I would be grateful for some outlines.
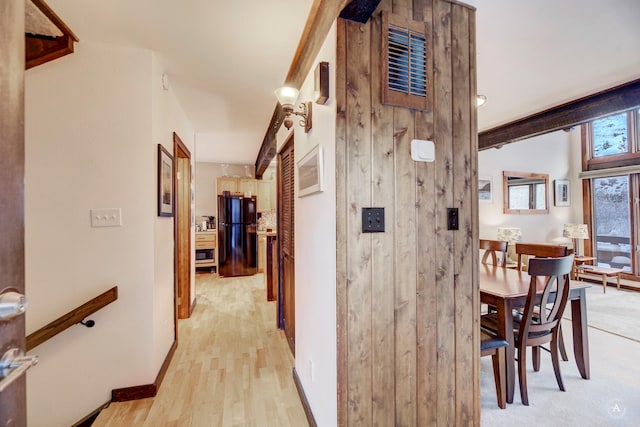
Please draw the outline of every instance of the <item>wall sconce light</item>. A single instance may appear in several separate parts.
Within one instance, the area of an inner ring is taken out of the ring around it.
[[[487,99],[488,98],[484,95],[477,95],[476,101],[477,107],[479,107],[486,103]]]
[[[283,122],[287,130],[291,128],[293,124],[292,115],[296,115],[301,117],[300,124],[305,130],[307,133],[312,127],[312,102],[301,103],[299,112],[294,109],[294,105],[297,100],[299,93],[297,89],[291,87],[283,86],[275,91],[275,94],[285,114],[285,118]]]

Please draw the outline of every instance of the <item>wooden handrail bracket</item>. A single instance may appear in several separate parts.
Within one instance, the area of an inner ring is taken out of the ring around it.
[[[81,305],[36,331],[26,337],[26,351],[31,350],[49,339],[83,320],[87,317],[109,304],[118,299],[118,290],[116,285],[114,287]]]

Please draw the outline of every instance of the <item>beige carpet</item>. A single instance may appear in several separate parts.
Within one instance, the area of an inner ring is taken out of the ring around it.
[[[631,339],[640,342],[640,292],[624,290],[618,290],[614,287],[609,286],[605,295],[602,290],[602,286],[594,284],[591,288],[587,289],[587,321],[589,326],[595,328]],[[570,309],[567,309],[565,317],[570,319]]]
[[[501,411],[497,406],[492,374],[491,358],[487,357],[481,359],[481,427],[516,425],[520,427],[535,426],[578,426],[582,427],[619,426],[640,427],[640,365],[637,360],[640,355],[640,294],[608,287],[606,294],[602,294],[602,287],[595,285],[587,291],[591,379],[585,380],[580,377],[573,355],[571,333],[565,332],[565,339],[570,361],[560,363],[566,392],[560,391],[555,379],[549,353],[542,351],[540,372],[534,372],[529,361],[527,375],[530,406],[521,405],[518,380],[513,403],[507,405],[507,409]],[[564,331],[571,331],[570,320],[564,320]]]

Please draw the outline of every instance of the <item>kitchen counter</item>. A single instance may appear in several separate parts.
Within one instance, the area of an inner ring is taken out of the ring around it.
[[[257,233],[260,236],[277,236],[277,230],[274,229],[270,231],[262,230],[258,230]]]

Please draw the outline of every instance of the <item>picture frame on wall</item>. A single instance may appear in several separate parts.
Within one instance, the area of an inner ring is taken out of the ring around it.
[[[323,191],[323,167],[322,148],[320,144],[318,144],[312,149],[297,163],[298,169],[298,196],[302,197]]]
[[[478,196],[480,202],[491,203],[492,201],[492,195],[493,191],[492,178],[489,176],[480,176],[478,179]]]
[[[569,180],[565,179],[558,179],[554,181],[554,202],[555,206],[563,207],[564,206],[570,206],[570,184]]]
[[[160,144],[158,144],[158,166],[157,170],[158,178],[158,216],[163,217],[173,217],[173,195],[174,191],[173,184],[173,156]]]

